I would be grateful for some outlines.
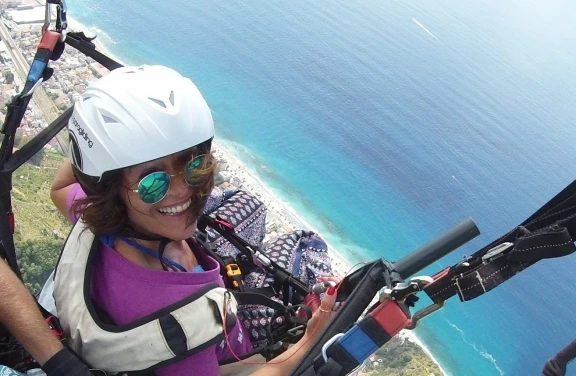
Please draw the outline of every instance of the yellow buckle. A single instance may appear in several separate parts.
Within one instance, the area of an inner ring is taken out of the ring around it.
[[[226,267],[227,275],[232,278],[235,276],[241,276],[241,271],[238,265],[236,264],[228,264],[230,265],[226,265]]]

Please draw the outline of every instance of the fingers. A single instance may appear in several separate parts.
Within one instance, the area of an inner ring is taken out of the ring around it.
[[[336,289],[334,286],[330,286],[324,295],[323,300],[322,298],[319,310],[319,311],[324,314],[329,314],[332,310],[336,301]]]
[[[341,278],[339,277],[323,275],[324,276],[317,277],[317,281],[320,282],[325,282],[329,281],[333,282],[338,283],[341,281]]]
[[[558,364],[557,363],[554,359],[550,359],[546,364],[543,370],[542,375],[545,376],[564,376],[565,374],[565,369]]]

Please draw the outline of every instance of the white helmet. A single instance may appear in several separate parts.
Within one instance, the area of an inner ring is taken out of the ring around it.
[[[162,66],[144,66],[137,67],[125,67],[116,69],[90,85],[76,102],[68,126],[70,137],[70,158],[77,171],[99,181],[106,172],[139,164],[170,155],[213,139],[214,133],[213,119],[209,107],[200,92],[190,79],[184,77],[172,69]]]

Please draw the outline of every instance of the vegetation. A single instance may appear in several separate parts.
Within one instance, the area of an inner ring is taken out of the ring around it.
[[[70,226],[64,217],[56,210],[49,197],[49,190],[53,179],[59,166],[63,163],[65,157],[54,151],[42,151],[32,158],[35,164],[29,162],[20,167],[13,175],[12,201],[15,218],[15,247],[26,286],[34,293],[38,292],[54,267],[65,237],[70,230]]]
[[[368,361],[364,373],[371,376],[440,376],[442,374],[439,368],[423,351],[419,346],[412,342],[399,336],[396,336],[384,346],[375,353],[374,360]]]

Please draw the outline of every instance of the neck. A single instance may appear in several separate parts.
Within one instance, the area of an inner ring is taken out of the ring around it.
[[[164,270],[158,257],[151,256],[117,238],[115,241],[115,250],[133,263],[148,269],[157,270]],[[198,265],[196,258],[188,244],[185,240],[169,242],[166,246],[163,255],[164,257],[181,265],[189,271]],[[160,241],[144,240],[133,238],[128,238],[133,241],[157,254],[160,246]]]

